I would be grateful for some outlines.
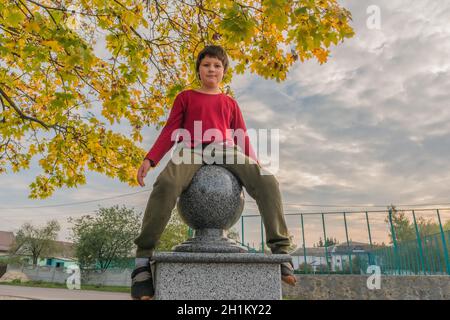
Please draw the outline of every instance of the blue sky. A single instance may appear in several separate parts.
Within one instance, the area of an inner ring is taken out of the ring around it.
[[[374,209],[373,205],[406,204],[449,204],[450,166],[450,89],[450,22],[450,2],[419,0],[361,1],[339,1],[352,12],[356,36],[332,49],[329,62],[321,66],[315,61],[295,64],[282,84],[247,73],[235,77],[231,85],[249,128],[280,129],[280,169],[276,175],[280,183],[286,213],[319,211],[354,210],[356,205],[364,209]],[[99,206],[124,205],[143,211],[153,182],[168,160],[167,155],[159,167],[147,175],[145,188],[132,188],[125,184],[96,173],[88,172],[86,185],[73,189],[58,190],[49,200],[30,200],[28,186],[40,171],[36,158],[30,170],[14,174],[10,172],[0,177],[0,230],[16,231],[26,220],[39,225],[54,217],[62,224],[60,239],[66,239],[69,233],[66,219],[70,216],[76,217],[95,211]],[[352,215],[349,220],[353,240],[365,240],[362,215]],[[366,12],[368,5],[377,5],[381,11],[381,29],[368,29],[366,22],[370,15]],[[312,216],[307,224],[310,242],[316,241],[321,233],[321,221]],[[94,200],[138,192],[146,191],[115,199],[61,207],[24,208]],[[157,137],[158,131],[154,128],[145,128],[142,147],[148,150]],[[373,221],[380,229],[379,241],[383,241],[387,229],[382,216],[373,214]],[[342,219],[330,217],[326,223],[342,237]],[[256,222],[248,225],[248,240],[258,242],[259,228]],[[299,237],[298,217],[287,217],[288,223],[297,242]],[[247,202],[245,214],[258,214],[254,202],[247,194]],[[443,219],[450,219],[450,211],[442,210]],[[117,126],[119,131],[126,133],[132,131],[124,126]],[[336,208],[315,206],[315,205],[341,205]]]

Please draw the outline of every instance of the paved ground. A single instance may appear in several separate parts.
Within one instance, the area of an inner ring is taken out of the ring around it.
[[[75,290],[52,288],[24,287],[20,286],[0,285],[0,300],[32,299],[43,300],[130,300],[130,296],[128,293],[110,292],[83,290]]]

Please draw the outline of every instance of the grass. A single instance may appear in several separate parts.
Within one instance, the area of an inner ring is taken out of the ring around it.
[[[13,282],[0,282],[0,285],[12,285],[28,287],[56,288],[67,289],[67,285],[60,283],[55,283],[40,281],[33,281],[23,282],[16,280],[11,281]],[[130,287],[116,286],[90,285],[81,285],[81,290],[92,290],[96,291],[117,292],[130,293]]]

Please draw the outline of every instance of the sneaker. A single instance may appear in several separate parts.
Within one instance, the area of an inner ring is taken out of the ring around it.
[[[297,281],[297,280],[294,273],[294,269],[293,265],[291,261],[287,262],[283,262],[281,265],[281,277],[282,281],[291,286],[295,286]]]
[[[133,300],[152,300],[154,296],[154,289],[152,273],[151,268],[149,263],[148,265],[136,268],[131,275],[132,280],[131,291],[131,296]]]

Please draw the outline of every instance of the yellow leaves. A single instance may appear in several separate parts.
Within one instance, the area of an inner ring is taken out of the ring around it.
[[[97,150],[101,148],[102,148],[102,147],[97,139],[90,139],[87,144],[87,145],[90,150]]]
[[[31,156],[35,155],[38,151],[38,150],[34,144],[31,144],[29,147],[28,154]]]
[[[54,51],[56,52],[61,51],[61,47],[59,43],[57,41],[53,40],[45,40],[47,41],[42,41],[41,44],[45,46],[49,47]]]
[[[51,179],[48,177],[41,175],[39,175],[34,182],[30,184],[31,192],[31,194],[27,197],[34,199],[38,198],[42,199],[46,198],[52,194],[55,188],[55,186],[51,184]]]
[[[37,106],[44,106],[48,105],[53,98],[48,96],[49,95],[42,94],[38,96],[35,101]]]
[[[318,6],[319,6],[324,9],[327,9],[329,7],[328,0],[322,0],[318,1]]]
[[[40,25],[36,22],[32,20],[31,21],[24,24],[24,29],[29,32],[31,33],[32,32],[39,33],[40,29],[41,31]]]
[[[167,1],[149,2],[149,9],[142,1],[134,0],[107,1],[103,0],[72,0],[71,4],[83,11],[95,14],[87,18],[104,33],[106,45],[101,41],[96,41],[97,34],[78,28],[69,31],[65,22],[70,14],[54,11],[55,23],[47,11],[30,4],[34,17],[29,19],[14,5],[0,4],[0,25],[17,29],[16,35],[3,31],[0,36],[0,59],[6,64],[0,68],[0,81],[4,83],[17,105],[29,115],[51,124],[57,123],[71,129],[41,145],[30,144],[28,155],[42,153],[45,160],[39,162],[46,174],[31,185],[34,197],[47,197],[59,186],[75,187],[84,182],[84,166],[133,185],[136,166],[141,162],[144,151],[135,145],[142,140],[141,132],[145,125],[161,124],[178,92],[198,82],[194,73],[195,57],[205,43],[219,44],[226,48],[235,68],[230,68],[222,85],[229,83],[233,74],[245,72],[246,68],[264,78],[283,81],[293,63],[315,58],[322,64],[328,61],[330,44],[336,44],[353,35],[350,13],[334,0],[240,0],[212,0],[203,2],[205,10],[195,10],[185,2],[177,2],[177,10],[172,10]],[[7,110],[9,120],[1,131],[2,136],[24,138],[30,129],[43,130],[38,124],[20,120],[13,110]],[[89,113],[92,105],[101,108],[101,115],[112,124],[125,120],[130,123],[131,131],[126,137],[99,127],[104,126],[98,113]],[[28,161],[24,158],[13,165],[17,170]],[[284,49],[290,47],[295,48],[294,52]],[[140,34],[134,34],[132,27]]]
[[[121,16],[123,21],[124,22],[128,25],[134,27],[141,21],[141,18],[137,15],[135,14],[131,11],[125,10],[127,11],[123,12]]]
[[[4,20],[6,24],[14,28],[18,28],[23,21],[25,20],[25,16],[18,8],[14,7],[9,7],[4,13]]]
[[[24,47],[26,41],[24,40],[26,39],[20,38],[17,42],[19,49],[19,50]]]
[[[321,48],[315,48],[317,49],[313,49],[313,53],[316,57],[320,64],[326,63],[328,58],[329,52],[328,50],[325,50]]]
[[[140,90],[135,89],[131,89],[131,93],[137,98],[139,98],[142,93],[142,91]]]
[[[142,136],[139,131],[134,131],[132,137],[133,141],[143,142],[142,141]]]

